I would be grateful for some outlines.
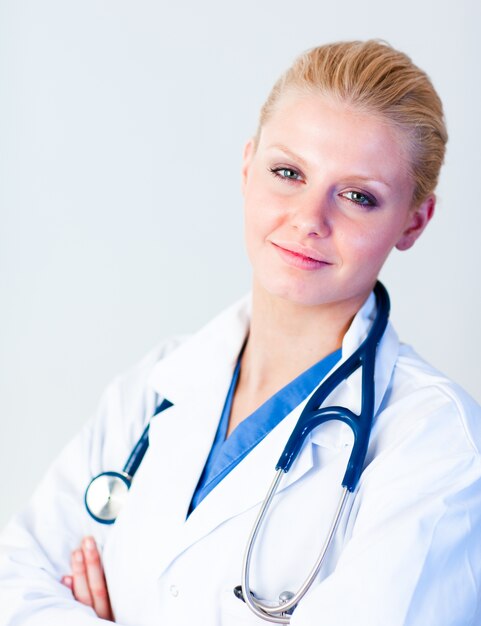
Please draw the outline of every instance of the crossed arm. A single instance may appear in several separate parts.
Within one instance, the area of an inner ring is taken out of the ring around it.
[[[103,619],[111,621],[115,621],[111,605],[101,559],[95,541],[92,537],[86,537],[82,541],[79,547],[72,552],[71,561],[71,575],[65,575],[62,579],[62,583],[69,588],[77,601],[87,606],[92,607],[98,616]]]

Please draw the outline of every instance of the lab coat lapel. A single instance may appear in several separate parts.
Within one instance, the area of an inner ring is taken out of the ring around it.
[[[160,576],[179,555],[224,522],[261,502],[274,475],[275,465],[300,412],[300,408],[294,411],[235,467],[198,506],[186,520],[187,511],[195,488],[207,458],[217,426],[218,416],[211,418],[211,403],[187,403],[169,408],[157,423],[153,423],[151,443],[133,488],[136,492],[131,494],[131,505],[142,504],[142,529],[137,527],[139,538],[138,550],[143,553],[143,568],[156,577]],[[280,491],[299,478],[312,467],[311,445],[306,445],[292,470],[281,485]],[[158,541],[142,547],[139,543],[152,536],[158,537]],[[178,441],[182,439],[182,451],[175,445],[165,447],[164,442]],[[202,422],[204,428],[199,428],[197,424]]]
[[[155,366],[150,378],[150,385],[162,396],[173,402],[173,406],[152,419],[149,436],[149,449],[136,477],[137,489],[157,496],[148,498],[150,521],[144,521],[146,537],[156,535],[161,528],[162,537],[169,537],[168,542],[160,541],[151,548],[147,556],[156,574],[160,575],[183,549],[187,525],[186,520],[190,503],[214,439],[234,368],[247,333],[249,317],[249,298],[225,311]]]
[[[260,503],[264,498],[275,474],[275,466],[301,412],[301,407],[297,407],[242,460],[200,503],[186,522],[178,547],[179,553],[206,535],[226,520],[235,517]],[[311,445],[306,445],[301,452],[291,472],[285,476],[278,490],[281,491],[304,475],[313,466],[312,450]]]
[[[390,382],[399,350],[399,340],[393,327],[389,322],[377,350],[376,356],[374,382],[375,388],[374,416],[378,411]],[[366,337],[376,314],[375,297],[372,293],[366,302],[354,319],[350,328],[343,342],[343,360],[353,353]],[[360,368],[350,378],[346,380],[347,388],[346,394],[352,404],[349,408],[357,413],[360,412],[362,395],[361,374]]]
[[[375,375],[374,379],[375,389],[374,415],[373,428],[376,429],[376,416],[387,392],[399,351],[399,340],[393,327],[389,321],[377,350],[375,365]],[[372,292],[369,297],[354,319],[344,338],[342,346],[342,357],[337,366],[338,368],[355,351],[366,337],[376,314],[375,297]],[[362,387],[361,381],[362,370],[358,369],[327,397],[323,406],[337,405],[346,407],[357,414],[361,413]],[[332,421],[312,433],[312,442],[317,445],[329,447],[343,446],[351,443],[353,436],[349,427],[341,422]]]

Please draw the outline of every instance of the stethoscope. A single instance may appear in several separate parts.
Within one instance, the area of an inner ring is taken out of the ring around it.
[[[376,301],[376,316],[367,336],[355,352],[328,377],[313,394],[304,408],[275,468],[276,472],[256,519],[248,540],[242,566],[242,583],[234,589],[235,595],[246,603],[253,613],[263,619],[274,623],[287,624],[294,609],[310,588],[319,573],[345,508],[348,497],[356,488],[365,462],[374,413],[375,397],[374,375],[376,351],[387,325],[390,307],[389,296],[383,285],[378,280],[374,289]],[[250,588],[250,566],[253,550],[261,527],[284,474],[290,470],[307,437],[315,428],[331,420],[337,420],[345,423],[353,430],[354,442],[342,483],[342,492],[326,539],[319,555],[308,575],[297,592],[284,591],[280,595],[278,604],[267,604],[256,597]],[[140,464],[148,447],[148,436],[148,424],[121,472],[103,472],[90,482],[85,495],[85,504],[90,515],[100,523],[110,524],[114,522],[129,489],[132,479]],[[345,407],[338,406],[320,407],[327,397],[359,368],[362,368],[362,387],[361,410],[359,415]],[[165,399],[153,414],[157,415],[172,404]]]
[[[96,521],[103,524],[110,524],[114,523],[126,499],[132,480],[144,457],[149,445],[148,437],[150,426],[150,420],[131,453],[121,472],[111,471],[102,472],[91,480],[86,490],[84,499],[86,508],[91,517]],[[156,409],[152,417],[154,417],[173,404],[165,398]]]
[[[274,623],[289,624],[291,613],[310,588],[319,573],[345,507],[349,493],[353,492],[357,485],[365,462],[374,413],[375,397],[375,387],[374,382],[376,350],[386,328],[389,315],[390,304],[388,293],[382,284],[378,281],[374,289],[377,312],[368,335],[354,353],[331,374],[314,393],[306,404],[286,445],[276,466],[276,474],[258,514],[248,540],[243,562],[242,575],[242,584],[234,589],[235,595],[243,600],[258,617]],[[252,554],[260,528],[284,474],[288,472],[299,453],[307,436],[318,426],[332,420],[338,420],[347,424],[354,433],[354,443],[342,484],[343,489],[326,539],[319,555],[307,577],[297,592],[284,591],[280,595],[278,605],[266,604],[255,597],[250,587],[250,565]],[[359,416],[347,408],[339,406],[320,407],[327,397],[359,368],[362,368],[362,387],[361,410]]]

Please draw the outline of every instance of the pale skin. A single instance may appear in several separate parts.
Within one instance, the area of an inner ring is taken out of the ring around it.
[[[71,553],[71,575],[63,577],[62,581],[66,586],[70,588],[76,600],[87,606],[91,606],[99,617],[106,620],[114,621],[114,616],[111,608],[109,596],[100,556],[95,541],[92,537],[85,537],[79,547]]]
[[[401,133],[386,121],[320,95],[291,92],[283,95],[272,115],[263,126],[258,143],[250,139],[244,150],[242,170],[246,246],[253,270],[253,299],[251,323],[231,412],[227,436],[253,411],[291,380],[339,347],[353,318],[371,292],[381,268],[392,249],[406,250],[414,244],[432,217],[436,199],[432,194],[416,206],[412,204],[414,184],[409,168],[409,152]],[[99,616],[114,621],[99,553],[90,537],[72,554],[72,576],[63,578],[78,601],[93,607]]]

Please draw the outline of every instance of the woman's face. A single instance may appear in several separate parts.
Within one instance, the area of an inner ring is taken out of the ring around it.
[[[252,140],[246,145],[242,172],[245,203],[245,232],[247,249],[253,268],[255,286],[271,294],[304,305],[315,305],[350,301],[359,307],[369,293],[388,254],[395,246],[402,250],[411,247],[431,217],[434,207],[434,196],[418,207],[412,208],[413,181],[408,169],[407,151],[398,130],[376,116],[360,112],[319,95],[303,95],[291,93],[283,96],[262,130],[256,150]]]

